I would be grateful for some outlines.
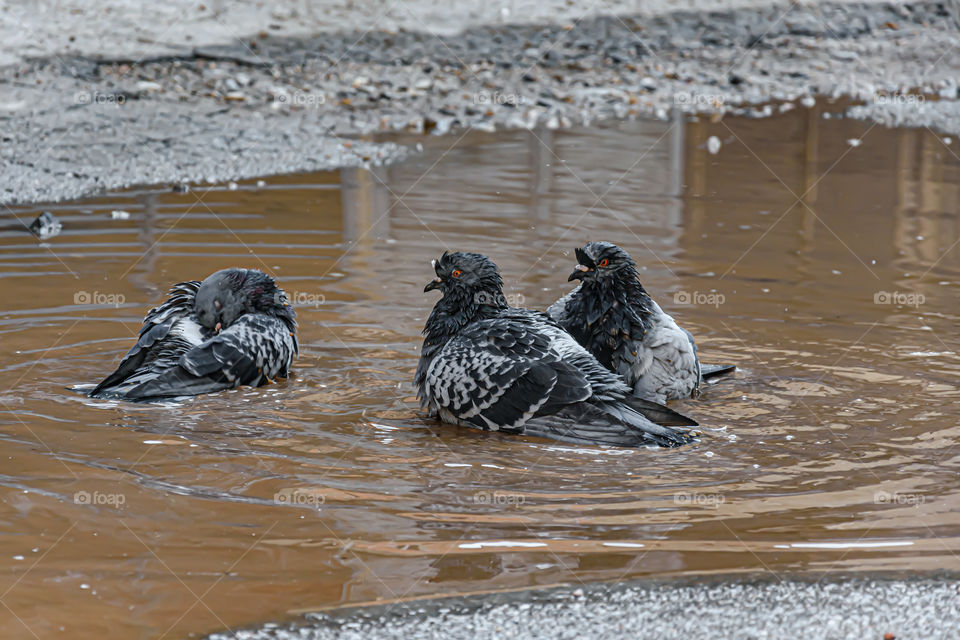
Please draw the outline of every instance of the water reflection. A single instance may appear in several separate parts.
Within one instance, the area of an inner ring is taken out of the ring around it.
[[[143,189],[50,208],[64,221],[64,233],[41,247],[10,214],[0,219],[1,344],[6,381],[0,395],[0,436],[6,445],[0,554],[13,582],[0,615],[11,637],[32,637],[13,613],[41,637],[61,633],[109,638],[176,636],[281,617],[290,611],[350,603],[592,580],[745,571],[797,572],[960,569],[957,380],[957,158],[946,142],[927,131],[890,130],[830,117],[821,105],[762,120],[636,122],[574,131],[542,130],[421,139],[425,152],[393,168],[267,178],[267,185],[201,186],[182,194]],[[432,259],[445,249],[483,250],[500,263],[513,301],[541,309],[566,291],[573,246],[602,237],[631,250],[649,291],[696,334],[705,360],[738,362],[740,374],[677,406],[708,427],[703,443],[681,451],[613,450],[574,447],[438,426],[419,416],[410,383],[418,354],[421,327],[434,299],[422,293]],[[303,351],[294,380],[260,390],[245,389],[186,403],[146,407],[91,401],[65,387],[103,375],[131,342],[144,313],[172,283],[236,264],[267,269],[299,300]],[[723,305],[682,305],[681,291],[723,293]],[[123,296],[120,304],[83,304],[80,292]],[[706,148],[711,135],[723,143],[716,155]]]

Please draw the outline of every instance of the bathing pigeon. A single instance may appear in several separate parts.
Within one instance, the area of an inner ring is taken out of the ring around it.
[[[580,285],[547,309],[547,314],[570,333],[608,369],[620,374],[633,389],[635,396],[662,403],[670,399],[685,398],[698,395],[702,380],[735,370],[733,365],[701,366],[693,336],[679,325],[652,300],[639,281],[635,262],[625,250],[609,242],[592,242],[575,250],[579,263],[567,280],[582,280]]]
[[[114,372],[89,393],[93,397],[146,401],[214,392],[244,385],[259,386],[288,375],[292,361],[298,350],[296,314],[287,301],[286,293],[278,287],[270,276],[258,270],[233,268],[216,272],[202,282],[188,281],[174,285],[167,300],[147,314],[139,334],[139,339]]]
[[[443,422],[495,431],[552,438],[566,442],[628,446],[652,444],[676,446],[691,442],[692,434],[665,425],[696,426],[696,422],[664,406],[634,397],[621,378],[610,372],[544,313],[508,306],[502,292],[502,280],[496,265],[485,255],[458,252],[445,254],[433,264],[437,276],[423,291],[439,289],[443,294],[432,310],[424,329],[425,338],[415,380],[422,408],[435,412]]]

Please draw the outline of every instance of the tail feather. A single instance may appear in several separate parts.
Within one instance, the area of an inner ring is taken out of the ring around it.
[[[110,394],[104,394],[100,397],[111,397],[136,402],[146,402],[216,392],[234,388],[234,382],[224,379],[217,379],[213,377],[195,376],[181,367],[177,366],[166,370],[158,375],[153,375],[113,388]]]
[[[649,420],[659,425],[674,426],[685,426],[692,427],[699,426],[697,421],[666,406],[652,401],[634,396],[624,398],[623,402]]]
[[[608,415],[617,419],[623,423],[645,434],[651,440],[660,446],[673,447],[688,444],[693,440],[692,436],[687,432],[660,425],[653,422],[624,403],[604,403],[599,406]]]
[[[178,366],[167,370],[155,379],[137,387],[131,391],[141,399],[160,398],[206,394],[233,388],[237,385],[232,381],[203,376],[196,376]]]
[[[694,439],[689,433],[666,426],[657,425],[629,406],[620,402],[579,403],[552,415],[535,417],[524,425],[523,434],[542,437],[570,443],[635,447],[655,444],[666,447],[674,447],[689,443]]]
[[[736,370],[736,365],[729,364],[723,365],[717,365],[701,364],[701,376],[704,380],[708,380],[722,376],[732,372]]]

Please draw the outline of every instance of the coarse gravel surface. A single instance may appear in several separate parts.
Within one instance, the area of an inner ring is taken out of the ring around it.
[[[371,3],[355,5],[351,23],[346,8],[331,9],[322,32],[309,29],[311,19],[302,12],[279,23],[297,23],[296,29],[252,28],[249,3],[219,14],[213,23],[231,25],[232,37],[211,29],[207,43],[196,32],[189,47],[160,48],[152,37],[121,38],[130,14],[107,29],[116,44],[93,53],[83,37],[61,49],[40,37],[41,55],[20,58],[7,54],[8,65],[0,70],[0,163],[5,177],[0,204],[60,200],[138,184],[195,183],[350,166],[371,166],[400,160],[416,150],[386,142],[392,132],[417,132],[458,135],[463,130],[573,126],[606,119],[667,118],[672,111],[763,116],[784,109],[807,106],[822,96],[848,98],[859,104],[850,114],[883,123],[933,127],[946,134],[960,134],[958,90],[960,35],[953,3],[883,3],[758,4],[703,1],[691,6],[716,8],[712,11],[677,9],[670,3],[652,4],[641,13],[619,3],[601,16],[589,2],[571,2],[540,23],[502,21],[525,7],[458,3],[456,15],[430,4],[402,3],[405,19],[393,7],[370,19]],[[129,35],[139,34],[158,8],[144,8],[145,17]],[[20,21],[42,19],[43,12],[20,11]],[[19,24],[6,19],[0,31],[11,35]],[[89,16],[83,12],[78,34],[88,27]],[[462,31],[449,35],[459,13]],[[543,8],[524,15],[533,21]]]

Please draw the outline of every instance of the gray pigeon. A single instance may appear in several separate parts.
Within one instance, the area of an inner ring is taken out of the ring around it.
[[[635,262],[625,250],[609,242],[592,242],[575,250],[579,263],[567,280],[582,280],[580,285],[547,309],[547,314],[569,332],[608,369],[620,374],[633,389],[636,396],[661,403],[671,399],[685,398],[698,395],[702,380],[732,371],[733,365],[700,365],[693,336],[684,329],[649,296],[639,281]]]
[[[168,300],[147,313],[137,342],[124,358],[116,370],[90,392],[92,397],[145,401],[215,392],[244,385],[259,386],[288,375],[293,358],[298,352],[296,315],[285,294],[266,273],[256,270],[234,268],[217,271],[202,282],[188,281],[172,286]]]
[[[565,442],[630,446],[653,444],[671,447],[690,443],[693,434],[666,426],[696,426],[696,422],[662,405],[630,396],[630,389],[620,377],[608,371],[565,331],[541,312],[509,307],[504,298],[499,270],[490,259],[477,253],[446,253],[433,264],[437,276],[423,291],[440,290],[443,295],[431,312],[424,329],[425,338],[415,380],[422,408],[436,413],[443,422],[489,430],[551,438]]]

